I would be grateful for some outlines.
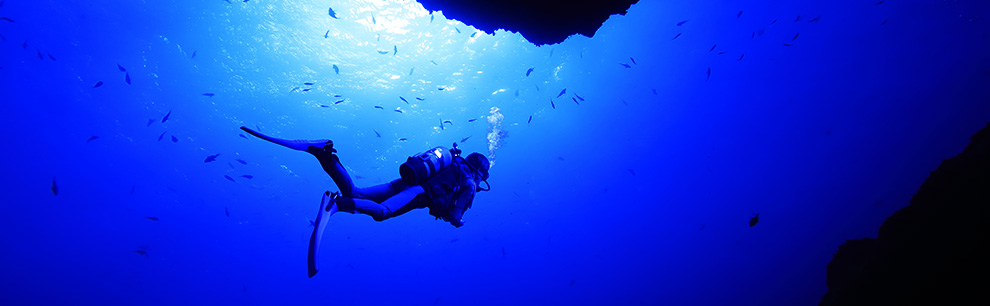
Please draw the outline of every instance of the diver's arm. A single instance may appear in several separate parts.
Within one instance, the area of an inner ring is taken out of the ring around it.
[[[461,186],[461,192],[454,201],[448,215],[448,221],[456,227],[463,226],[464,221],[462,220],[462,216],[466,209],[470,208],[476,191],[477,185],[472,179],[466,179],[464,183]]]

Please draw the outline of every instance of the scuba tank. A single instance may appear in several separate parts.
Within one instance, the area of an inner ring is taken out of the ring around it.
[[[417,184],[421,183],[450,166],[453,162],[455,158],[459,158],[460,151],[454,142],[454,149],[449,150],[445,147],[439,146],[411,157],[407,158],[407,161],[401,165],[399,170],[401,178],[405,183],[412,184]]]

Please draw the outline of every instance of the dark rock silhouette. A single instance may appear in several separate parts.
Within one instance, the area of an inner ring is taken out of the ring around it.
[[[840,246],[827,268],[827,285],[829,289],[819,305],[990,305],[990,295],[986,294],[990,284],[990,235],[990,138],[990,123],[971,137],[971,142],[958,156],[945,160],[925,181],[907,206],[891,215],[880,227],[878,238],[850,240]]]
[[[426,9],[432,11],[443,11],[444,16],[464,22],[488,33],[492,33],[499,28],[514,32],[518,32],[529,41],[537,45],[560,43],[573,33],[592,37],[605,20],[611,15],[616,14],[624,15],[629,7],[639,0],[469,0],[418,0]]]

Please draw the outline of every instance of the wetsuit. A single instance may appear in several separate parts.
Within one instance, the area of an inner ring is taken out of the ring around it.
[[[465,210],[471,206],[476,189],[475,174],[463,172],[466,165],[456,164],[449,170],[450,174],[444,178],[457,177],[456,181],[439,182],[435,179],[420,185],[409,184],[399,179],[383,184],[362,188],[356,188],[346,170],[341,164],[338,157],[331,151],[311,145],[306,151],[316,156],[324,170],[328,173],[340,190],[341,196],[335,199],[339,211],[356,212],[372,216],[377,222],[403,214],[413,209],[430,207],[430,214],[457,227],[464,225],[461,217]],[[436,177],[441,178],[441,173]]]

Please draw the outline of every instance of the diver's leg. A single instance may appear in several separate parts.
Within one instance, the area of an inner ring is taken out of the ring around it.
[[[344,167],[339,163],[339,158],[331,152],[336,152],[331,147],[328,151],[322,148],[318,149],[311,149],[306,152],[308,152],[314,155],[319,161],[322,167],[325,171],[333,180],[344,197],[354,197],[354,191],[355,187],[351,178]]]
[[[424,189],[419,186],[414,186],[399,192],[381,203],[369,199],[346,197],[342,197],[335,200],[339,211],[356,212],[372,216],[376,221],[381,221],[408,211],[405,207],[413,202],[413,200],[417,195],[425,193]]]
[[[400,192],[414,186],[406,183],[399,178],[388,183],[360,188],[355,188],[353,192],[354,197],[369,199],[377,203],[381,203]]]
[[[343,166],[339,163],[339,159],[333,153],[337,152],[333,147],[333,142],[329,140],[289,140],[272,137],[242,126],[242,130],[252,135],[277,144],[296,150],[305,151],[315,156],[320,162],[322,167],[331,177],[337,185],[343,196],[348,197],[353,196],[354,185],[350,177],[347,173]]]

